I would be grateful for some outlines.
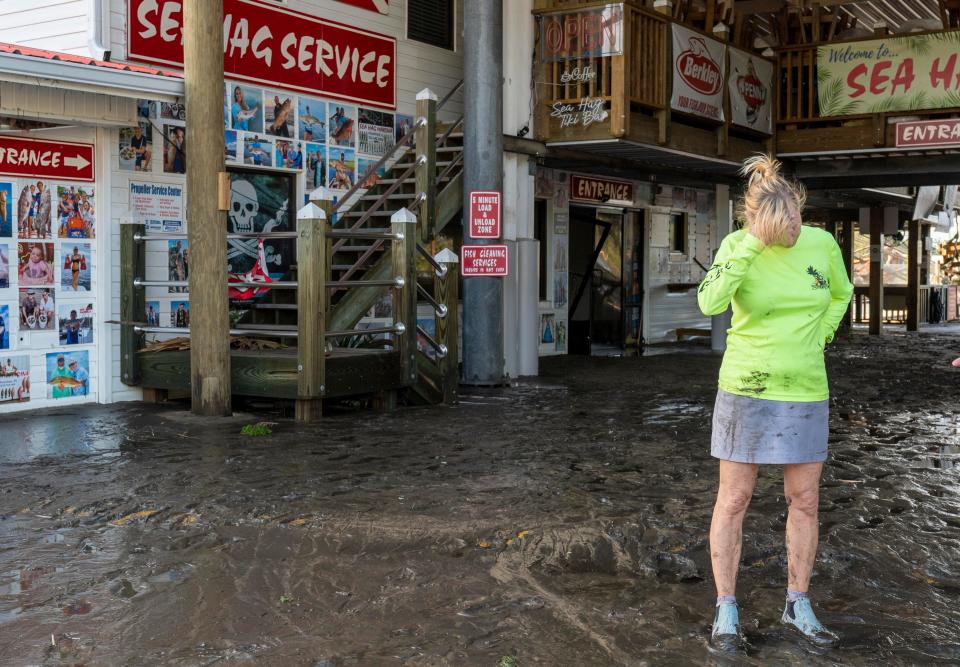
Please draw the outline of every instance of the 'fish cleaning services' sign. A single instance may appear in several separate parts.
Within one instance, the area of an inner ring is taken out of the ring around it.
[[[671,108],[678,111],[711,119],[720,122],[724,121],[723,102],[723,86],[725,78],[725,44],[673,23],[672,27],[673,43],[673,91],[671,101]]]

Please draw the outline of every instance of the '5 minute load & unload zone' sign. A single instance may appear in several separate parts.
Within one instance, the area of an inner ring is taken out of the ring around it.
[[[470,237],[476,239],[499,239],[501,234],[501,193],[494,191],[470,191]]]

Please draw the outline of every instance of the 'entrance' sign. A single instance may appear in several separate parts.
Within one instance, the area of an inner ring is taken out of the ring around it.
[[[476,239],[498,239],[501,235],[501,193],[494,191],[470,191],[470,237]]]
[[[504,277],[508,275],[508,247],[504,245],[463,245],[461,255],[461,272],[464,277]]]
[[[91,182],[95,180],[94,148],[92,144],[55,141],[38,140],[12,136],[0,136],[0,174],[14,176],[65,179]]]
[[[896,147],[916,147],[960,145],[960,118],[901,122],[896,124]]]
[[[570,178],[570,199],[573,200],[626,205],[633,206],[633,184],[629,182],[610,179],[603,179],[573,174]]]

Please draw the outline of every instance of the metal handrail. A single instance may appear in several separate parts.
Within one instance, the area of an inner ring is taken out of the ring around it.
[[[325,284],[327,289],[341,289],[374,286],[375,287],[388,287],[401,288],[406,285],[406,281],[401,275],[393,279],[375,280],[347,280],[331,281]]]
[[[416,162],[403,173],[401,177],[396,180],[365,213],[358,221],[351,225],[350,230],[354,230],[358,228],[369,219],[371,213],[391,194],[398,189],[401,185],[417,167]],[[334,246],[332,252],[336,253],[344,245],[344,241],[338,241]]]
[[[449,137],[457,127],[459,127],[463,124],[464,120],[464,116],[462,114],[441,136],[436,142],[436,146],[440,147],[444,145]]]
[[[421,244],[417,242],[417,251],[435,270],[439,278],[444,278],[448,271],[448,267],[444,264],[439,263],[431,254],[427,248]]]
[[[437,108],[438,110],[444,107],[448,101],[452,98],[453,95],[463,87],[465,80],[461,79],[438,103]]]
[[[296,231],[290,231],[286,232],[252,233],[230,233],[224,237],[229,240],[237,240],[246,239],[250,240],[269,239],[295,239],[299,237]],[[161,233],[159,234],[134,234],[134,241],[139,242],[145,242],[155,240],[187,240],[189,236],[185,233]]]
[[[298,285],[298,281],[273,281],[269,282],[251,281],[227,281],[228,287],[250,287],[264,289],[297,289]],[[134,278],[133,285],[135,288],[158,287],[180,287],[189,288],[189,281],[153,280],[146,280],[139,278]]]
[[[229,335],[234,336],[251,336],[255,335],[259,336],[282,337],[297,337],[298,333],[296,329],[239,329],[230,329]],[[152,334],[190,334],[190,329],[182,327],[163,327],[141,326],[134,326],[133,328],[135,333]]]
[[[406,326],[402,323],[398,323],[388,327],[374,327],[363,329],[356,329],[332,331],[326,332],[325,336],[329,338],[335,338],[355,335],[370,334],[378,334],[382,333],[400,335],[406,333]]]
[[[401,241],[405,239],[403,233],[395,233],[390,230],[384,229],[355,230],[351,229],[349,230],[331,230],[327,231],[326,235],[331,238],[344,239],[367,239],[382,240]]]
[[[428,123],[426,118],[421,117],[417,119],[412,128],[388,151],[368,170],[374,173],[388,161],[396,153],[398,148],[403,147],[408,150],[410,147],[406,145],[412,140],[418,130],[425,126]],[[368,187],[364,187],[365,181],[358,178],[357,182],[333,205],[332,210],[335,213],[359,191],[369,189]]]
[[[442,172],[437,176],[437,180],[440,181],[447,176],[448,173],[457,166],[463,161],[464,155],[462,151],[456,155]]]
[[[448,310],[446,305],[438,303],[435,299],[423,286],[418,283],[417,286],[418,293],[434,308],[435,314],[441,318],[446,318]]]
[[[448,349],[446,345],[438,343],[437,341],[433,339],[425,329],[419,325],[417,325],[417,331],[436,352],[439,358],[444,358],[448,353]]]

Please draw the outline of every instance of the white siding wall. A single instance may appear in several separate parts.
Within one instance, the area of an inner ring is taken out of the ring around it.
[[[0,41],[82,55],[89,55],[87,43],[87,10],[90,3],[86,0],[1,0],[0,5]]]

